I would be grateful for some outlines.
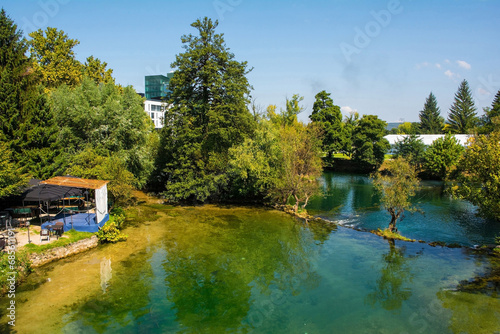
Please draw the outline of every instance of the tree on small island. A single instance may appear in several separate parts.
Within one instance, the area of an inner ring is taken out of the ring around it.
[[[391,214],[391,220],[389,226],[390,232],[397,232],[396,222],[405,211],[414,212],[417,208],[412,204],[410,200],[419,188],[419,181],[415,168],[407,161],[400,157],[387,163],[386,169],[382,172],[377,172],[372,175],[374,186],[381,196],[381,205]]]

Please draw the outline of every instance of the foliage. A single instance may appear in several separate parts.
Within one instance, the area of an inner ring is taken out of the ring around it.
[[[450,134],[446,134],[444,137],[436,139],[427,149],[424,155],[424,169],[433,176],[443,179],[443,180],[448,179],[462,155],[464,151],[464,149],[457,139]]]
[[[389,150],[390,146],[389,142],[384,137],[386,130],[386,123],[374,115],[364,115],[357,123],[353,132],[353,151],[352,160],[362,167],[371,170],[377,169],[381,165],[384,160],[385,153]]]
[[[68,174],[73,176],[91,179],[98,179],[110,181],[108,185],[108,190],[110,194],[110,199],[114,205],[126,205],[130,204],[132,197],[133,184],[135,183],[135,179],[132,173],[128,170],[124,160],[118,155],[104,156],[100,155],[90,146],[89,146],[74,156],[66,172]]]
[[[440,114],[440,109],[437,105],[437,101],[432,91],[427,98],[423,108],[419,113],[420,125],[419,124],[421,134],[438,134],[442,133],[444,126],[444,118]]]
[[[375,231],[372,232],[377,235],[378,235],[387,239],[398,240],[413,242],[415,241],[414,239],[410,239],[399,234],[399,233],[392,231],[389,229],[383,229],[383,230],[379,228]]]
[[[232,192],[235,196],[260,199],[268,197],[270,189],[276,186],[279,179],[280,171],[282,164],[282,156],[280,134],[279,127],[275,126],[271,121],[264,119],[259,119],[253,136],[245,139],[242,144],[232,147],[229,151],[229,177],[232,181]]]
[[[395,157],[401,157],[410,163],[416,168],[418,169],[422,163],[425,150],[425,145],[418,135],[407,135],[403,140],[399,141],[395,144],[395,150],[396,152]]]
[[[34,60],[34,68],[36,72],[41,74],[43,84],[49,89],[53,89],[58,87],[63,84],[74,86],[81,82],[82,76],[82,66],[80,62],[76,60],[73,48],[79,44],[79,40],[71,39],[61,30],[54,28],[48,26],[44,32],[41,28],[37,31],[30,33],[31,41],[29,42],[30,46],[30,53]]]
[[[29,70],[30,61],[25,55],[28,47],[26,40],[22,38],[22,34],[12,20],[7,15],[3,8],[0,13],[0,141],[4,141],[9,142],[15,138],[19,125],[22,120],[23,103],[22,99],[23,93],[29,83],[27,74]]]
[[[271,196],[276,200],[286,202],[291,195],[295,199],[294,210],[296,214],[301,203],[304,210],[311,196],[318,192],[319,187],[318,180],[322,172],[322,168],[320,156],[320,144],[318,132],[319,130],[313,125],[306,126],[301,123],[297,123],[291,126],[283,127],[280,132],[281,145],[283,157],[280,179],[271,190]]]
[[[17,138],[10,143],[15,149],[15,159],[22,168],[22,172],[30,174],[33,178],[44,179],[60,174],[64,171],[64,166],[61,147],[57,142],[58,140],[59,128],[56,123],[44,90],[43,86],[39,85],[27,88],[26,97],[24,104],[25,109],[23,122],[19,126]]]
[[[107,63],[102,61],[97,58],[91,56],[87,58],[87,59],[83,67],[83,75],[88,77],[96,83],[114,83],[114,79],[112,76],[113,69],[106,69]]]
[[[110,221],[105,224],[96,234],[98,238],[101,243],[115,243],[121,241],[125,241],[128,237],[122,233],[119,229],[116,223]]]
[[[327,153],[328,161],[332,158],[333,154],[341,151],[345,146],[345,134],[342,121],[342,114],[339,106],[333,104],[333,100],[330,98],[330,94],[325,91],[322,91],[315,96],[316,100],[313,106],[313,110],[310,116],[311,121],[319,125],[321,130],[322,146],[322,150]]]
[[[26,276],[31,272],[31,264],[27,252],[23,251],[18,251],[13,253],[9,251],[0,252],[0,295],[4,295],[8,292],[10,287],[10,283],[7,279],[11,277],[11,272],[16,272],[16,281],[17,285]],[[9,263],[13,261],[15,263]],[[13,267],[16,270],[12,270]]]
[[[350,158],[353,152],[353,138],[354,130],[358,124],[359,120],[359,114],[356,112],[351,112],[350,115],[345,117],[343,121],[344,143],[341,152]]]
[[[0,142],[0,198],[6,197],[20,193],[23,186],[27,185],[29,177],[25,174],[22,174],[19,169],[16,165],[11,158],[12,154],[8,147],[6,143]]]
[[[446,130],[454,134],[467,134],[474,129],[477,124],[478,120],[476,112],[476,108],[472,96],[472,94],[467,81],[463,79],[455,95],[454,103],[451,106],[447,122]]]
[[[482,120],[483,124],[479,130],[479,133],[484,134],[488,134],[494,131],[500,130],[499,123],[500,125],[500,89],[495,96],[495,97],[490,108],[484,108],[485,114]]]
[[[406,134],[410,135],[415,134],[420,134],[420,128],[419,123],[413,122],[405,122],[401,124],[396,128],[396,134]]]
[[[415,168],[403,158],[398,158],[387,163],[387,170],[385,175],[379,172],[372,176],[375,189],[380,193],[382,206],[391,214],[391,221],[388,228],[392,232],[397,232],[396,224],[398,220],[405,211],[415,211],[416,209],[413,205],[410,200],[415,194],[419,186],[419,182]]]
[[[199,36],[188,35],[182,36],[185,52],[177,55],[172,67],[177,68],[168,88],[172,91],[170,103],[174,105],[165,112],[165,123],[170,125],[163,128],[161,133],[160,154],[157,164],[157,182],[166,188],[164,195],[171,201],[193,200],[202,201],[225,196],[228,189],[227,171],[230,148],[243,142],[252,132],[255,126],[253,117],[247,108],[248,98],[251,88],[246,77],[248,73],[246,62],[237,62],[226,46],[222,34],[215,33],[218,22],[205,18],[190,25],[198,30]]]
[[[85,149],[89,146],[101,156],[116,156],[120,158],[127,168],[135,177],[134,185],[138,187],[144,187],[154,167],[154,145],[149,145],[153,139],[157,135],[154,131],[152,122],[144,111],[142,98],[130,87],[122,88],[111,83],[97,84],[89,78],[84,78],[82,84],[72,89],[65,85],[58,88],[51,96],[56,121],[60,126],[59,145],[65,147],[68,157]]]
[[[81,232],[71,229],[71,230],[64,232],[64,236],[55,241],[46,244],[38,245],[32,243],[24,245],[22,249],[29,253],[39,253],[43,252],[47,250],[65,246],[83,239],[89,238],[94,234],[90,232]]]
[[[498,195],[500,192],[500,132],[494,132],[489,135],[479,135],[471,139],[470,144],[465,150],[464,154],[458,165],[458,170],[460,171],[459,182],[459,187],[454,188],[454,194],[469,201],[478,206],[481,214],[500,220],[500,198]]]
[[[285,204],[291,196],[295,199],[294,211],[298,212],[300,204],[304,209],[310,197],[318,191],[318,183],[317,179],[321,174],[320,144],[318,128],[312,124],[307,126],[294,119],[291,124],[283,123],[285,112],[277,115],[272,108],[267,110],[270,120],[260,119],[253,138],[248,138],[241,144],[230,150],[230,176],[239,196],[259,198],[265,198]]]

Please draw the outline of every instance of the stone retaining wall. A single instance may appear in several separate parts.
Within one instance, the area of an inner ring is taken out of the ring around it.
[[[79,253],[98,246],[98,239],[95,235],[90,238],[83,239],[68,245],[51,249],[39,254],[34,253],[30,254],[31,266],[34,267],[38,267],[48,263],[55,260],[67,257],[71,255]]]

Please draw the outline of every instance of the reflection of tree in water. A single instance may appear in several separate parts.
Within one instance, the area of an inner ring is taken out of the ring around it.
[[[408,261],[411,258],[404,258],[405,248],[399,248],[395,246],[395,240],[388,240],[390,248],[388,253],[383,254],[383,259],[384,265],[381,270],[381,275],[376,284],[375,291],[371,293],[367,296],[366,301],[374,307],[378,302],[385,310],[399,310],[401,307],[403,302],[411,297],[412,292],[408,285],[412,281],[413,275],[411,272],[411,267]]]
[[[297,285],[294,279],[307,280],[314,275],[311,270],[307,255],[311,240],[303,240],[302,226],[291,223],[289,217],[261,212],[242,211],[246,216],[220,216],[220,210],[211,213],[204,209],[194,213],[186,211],[178,231],[166,245],[167,255],[163,266],[167,274],[165,281],[168,288],[168,298],[174,305],[177,321],[184,327],[186,332],[221,333],[239,328],[251,309],[253,303],[252,296],[253,289],[257,289],[258,293],[269,296],[277,289],[299,293],[301,285]]]
[[[313,220],[307,222],[309,229],[312,233],[313,238],[318,244],[322,244],[329,239],[331,233],[337,230],[337,225],[328,223],[323,221],[317,221]]]
[[[144,251],[133,254],[125,260],[118,263],[113,263],[114,268],[121,267],[115,275],[111,275],[111,260],[104,260],[101,264],[101,275],[105,274],[104,281],[101,276],[101,288],[105,282],[106,293],[97,295],[89,296],[86,301],[78,304],[78,308],[74,310],[73,320],[77,321],[81,321],[84,326],[93,328],[96,332],[101,333],[110,330],[110,326],[115,327],[117,323],[124,327],[129,326],[149,312],[148,306],[149,302],[149,293],[152,288],[152,272],[149,260],[151,254],[149,254]]]

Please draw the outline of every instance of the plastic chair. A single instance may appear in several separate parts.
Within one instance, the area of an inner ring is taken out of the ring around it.
[[[42,242],[42,239],[46,238],[47,241],[50,241],[50,233],[48,229],[41,229],[40,232],[40,242]]]

